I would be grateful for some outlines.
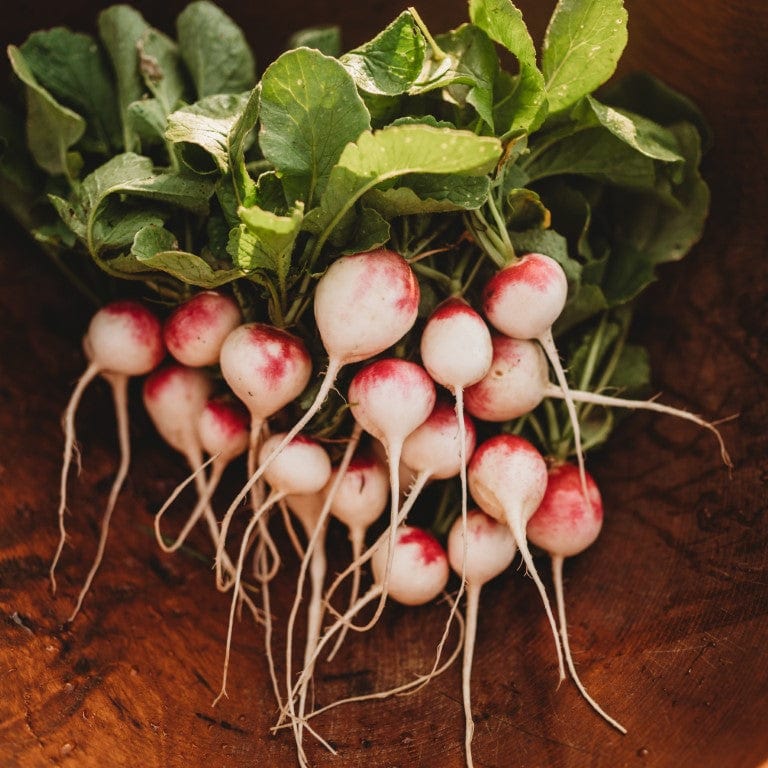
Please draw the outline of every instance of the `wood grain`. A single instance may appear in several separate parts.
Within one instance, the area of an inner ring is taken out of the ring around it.
[[[712,215],[704,239],[682,264],[668,265],[641,305],[636,336],[651,349],[657,387],[668,401],[712,417],[740,414],[722,427],[737,467],[729,480],[710,435],[669,419],[637,414],[623,424],[612,442],[591,464],[603,490],[608,517],[600,542],[566,566],[566,588],[576,662],[590,693],[629,729],[626,737],[611,731],[589,711],[570,683],[557,690],[552,642],[533,585],[519,573],[508,573],[485,590],[474,676],[475,756],[477,768],[679,768],[755,768],[768,762],[768,525],[768,278],[766,274],[766,80],[768,15],[763,2],[644,2],[630,1],[630,44],[622,69],[647,68],[700,103],[717,137],[704,169],[713,189]],[[153,513],[184,472],[183,463],[160,447],[147,420],[134,407],[135,462],[118,508],[106,560],[81,615],[72,627],[62,627],[94,552],[98,519],[117,462],[108,393],[101,383],[89,391],[77,420],[84,470],[72,487],[71,541],[61,562],[59,595],[51,597],[46,574],[57,536],[55,517],[61,444],[59,418],[82,363],[79,341],[89,310],[21,233],[5,219],[0,247],[0,691],[0,767],[51,766],[290,766],[296,762],[290,737],[268,735],[274,716],[260,630],[247,620],[237,626],[229,699],[210,707],[219,683],[228,604],[215,590],[208,565],[189,555],[162,556],[148,533]],[[459,671],[455,667],[415,696],[333,710],[316,724],[339,751],[335,758],[309,740],[313,766],[457,768],[463,764]],[[417,610],[387,609],[386,620],[369,636],[352,638],[345,659],[320,668],[317,703],[389,686],[427,668],[446,610],[444,605]],[[396,4],[284,3],[234,10],[266,62],[293,28],[331,19],[348,21],[350,45],[363,39],[401,10]],[[36,19],[8,10],[7,41],[17,42],[46,20],[88,28],[98,4],[84,2],[42,3]],[[279,649],[297,563],[290,557],[274,588]],[[465,17],[462,2],[420,5],[431,27],[454,25]],[[551,4],[518,3],[540,36]],[[180,3],[168,3],[156,12],[145,2],[147,16],[167,28]],[[347,555],[342,533],[334,529],[331,544],[335,568]],[[235,487],[232,473],[222,498]]]

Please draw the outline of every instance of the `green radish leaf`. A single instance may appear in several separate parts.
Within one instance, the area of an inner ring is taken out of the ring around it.
[[[303,204],[299,203],[288,216],[280,216],[256,206],[247,208],[241,207],[238,212],[242,223],[239,228],[233,230],[228,249],[236,265],[245,271],[266,270],[276,275],[280,286],[285,287],[291,270],[291,258],[293,245],[300,231],[303,214]]]
[[[694,125],[701,136],[702,151],[706,152],[712,146],[712,132],[700,110],[690,99],[647,73],[637,72],[625,76],[620,80],[601,89],[601,100],[606,104],[641,115],[664,127],[684,122]]]
[[[481,207],[486,200],[490,191],[490,180],[484,176],[472,176],[428,174],[412,174],[388,189],[373,189],[366,194],[363,199],[365,205],[376,210],[388,219],[404,215],[435,213],[476,209]]]
[[[26,135],[29,149],[35,161],[43,170],[52,175],[64,175],[73,179],[76,174],[76,169],[73,165],[73,158],[69,151],[81,138],[85,132],[86,124],[81,116],[58,103],[37,81],[28,66],[21,51],[15,46],[8,46],[8,53],[14,72],[24,85],[27,105]]]
[[[249,93],[235,95],[229,94],[210,96],[188,106],[175,111],[168,116],[165,138],[173,143],[184,144],[192,144],[202,148],[211,155],[220,171],[225,174],[230,168],[230,152],[229,137],[240,118],[249,100]]]
[[[372,40],[342,56],[340,60],[361,90],[371,94],[391,96],[407,93],[421,75],[426,55],[427,43],[410,11],[405,11]]]
[[[345,146],[369,127],[369,114],[350,75],[339,62],[312,49],[297,49],[283,54],[266,71],[262,79],[259,143],[264,156],[282,176],[289,200],[300,200],[310,206],[316,197],[322,194],[331,171]]]
[[[29,68],[38,83],[50,93],[58,102],[71,108],[86,120],[86,130],[80,144],[85,150],[102,154],[109,154],[120,148],[122,140],[118,104],[107,62],[95,40],[91,36],[73,32],[60,26],[49,30],[32,33],[20,49]]]
[[[669,163],[683,162],[684,159],[679,152],[674,134],[653,121],[629,111],[602,104],[591,96],[587,96],[577,104],[572,113],[572,117],[576,120],[579,127],[600,125],[636,151],[649,158]]]
[[[504,213],[508,228],[517,231],[536,229],[546,230],[550,225],[551,218],[550,213],[537,193],[532,190],[521,188],[509,190],[506,194],[506,202]]]
[[[363,206],[358,215],[350,219],[352,226],[345,231],[340,227],[334,231],[334,244],[339,250],[340,255],[350,254],[373,250],[386,244],[390,240],[391,232],[389,223],[377,210]]]
[[[451,69],[439,80],[441,87],[445,87],[451,99],[461,106],[468,104],[472,106],[483,121],[493,130],[494,126],[494,83],[498,70],[498,60],[494,46],[489,37],[479,28],[465,23],[457,29],[436,37],[436,42],[452,62]]]
[[[602,182],[630,188],[654,189],[657,179],[656,165],[652,159],[636,150],[607,129],[600,126],[564,135],[559,141],[551,142],[546,134],[531,143],[531,155],[521,163],[531,182],[559,175],[582,175]]]
[[[156,98],[147,98],[130,103],[125,111],[126,129],[133,138],[134,143],[143,148],[164,144],[167,119],[163,107]]]
[[[228,136],[229,154],[229,165],[233,179],[235,195],[239,204],[248,206],[256,203],[256,187],[246,168],[245,152],[251,142],[253,130],[259,117],[260,101],[260,86],[257,85],[249,94],[241,111]]]
[[[256,81],[255,64],[251,50],[239,26],[217,6],[205,0],[198,0],[187,5],[176,20],[177,36],[180,54],[189,71],[195,86],[198,100],[216,94],[238,93],[252,89]]]
[[[148,27],[137,43],[139,72],[146,87],[162,106],[166,115],[170,114],[185,100],[187,87],[177,44],[171,39],[156,29]]]
[[[501,153],[501,144],[494,137],[481,137],[468,132],[414,124],[394,126],[375,132],[364,132],[357,141],[347,146],[330,174],[328,184],[319,206],[305,217],[306,228],[319,236],[314,250],[318,253],[326,239],[359,198],[379,184],[410,174],[439,173],[483,176],[494,167]]]
[[[93,238],[99,245],[99,254],[120,250],[130,246],[139,231],[146,228],[160,229],[163,224],[163,218],[159,213],[150,209],[128,209],[119,203],[116,198],[111,198],[106,202],[93,226]]]
[[[558,262],[564,270],[569,286],[569,292],[572,293],[581,283],[581,264],[569,256],[567,242],[563,236],[551,229],[536,229],[518,232],[510,232],[510,238],[517,254],[522,255],[529,253],[540,253],[545,254]]]
[[[558,112],[570,106],[605,82],[613,73],[627,42],[627,13],[622,0],[559,0],[546,31],[542,49],[542,67],[550,113]]]
[[[608,386],[624,394],[641,392],[649,387],[651,382],[651,372],[649,355],[646,349],[638,345],[632,345],[626,344],[622,350],[613,375],[609,379]]]
[[[521,13],[510,0],[469,0],[469,10],[471,22],[484,31],[489,37],[514,55],[519,64],[519,73],[516,78],[507,80],[507,76],[502,78],[507,87],[500,88],[500,82],[496,86],[496,95],[493,102],[497,131],[507,133],[522,131],[532,132],[542,123],[546,110],[544,78],[537,65],[536,50]],[[503,91],[503,102],[498,97]]]
[[[118,105],[122,116],[123,136],[123,150],[133,151],[139,148],[138,137],[132,129],[128,115],[129,105],[142,99],[146,89],[139,70],[138,46],[149,26],[139,12],[127,5],[122,4],[111,6],[100,13],[97,20],[99,36],[110,58],[116,82]]]
[[[160,226],[148,226],[137,231],[131,250],[131,255],[135,260],[139,269],[149,269],[166,273],[185,283],[203,288],[215,288],[244,276],[241,269],[214,269],[207,261],[194,254],[177,250],[178,244],[174,234]]]
[[[328,56],[338,58],[342,51],[340,27],[334,26],[321,26],[319,27],[305,28],[294,33],[290,36],[287,48],[292,49],[304,47],[315,49]]]

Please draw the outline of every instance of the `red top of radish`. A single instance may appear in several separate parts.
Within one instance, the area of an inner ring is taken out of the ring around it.
[[[599,535],[603,520],[603,505],[598,487],[591,475],[586,475],[589,503],[585,500],[578,468],[571,464],[563,464],[549,469],[547,489],[540,505],[527,524],[526,535],[530,541],[553,555],[568,557],[578,554],[590,546]]]
[[[197,425],[198,435],[203,449],[210,455],[218,455],[225,460],[229,461],[246,450],[248,446],[250,429],[250,418],[246,409],[239,403],[213,399],[208,401],[199,417]]]
[[[521,515],[525,522],[534,514],[544,495],[547,483],[547,469],[545,461],[537,449],[525,439],[514,435],[502,434],[490,438],[479,445],[475,451],[468,467],[468,476],[470,492],[482,510],[496,519],[508,521],[511,515]]]
[[[84,344],[91,359],[103,371],[133,376],[143,375],[154,369],[164,357],[165,349],[163,344],[160,321],[150,310],[138,302],[127,300],[113,302],[104,306],[92,317]]]
[[[426,530],[404,525],[397,528],[390,578],[388,585],[388,595],[404,605],[421,605],[435,598],[444,589],[449,577],[449,567],[446,553],[436,538]],[[382,541],[376,549],[372,558],[371,564],[375,580],[381,584],[386,569],[387,553],[387,541]]]
[[[316,286],[314,301],[315,319],[323,344],[331,359],[341,364],[362,361],[382,352],[395,343],[410,329],[416,320],[420,296],[418,280],[405,259],[394,251],[383,249],[341,257],[333,262]]]
[[[482,302],[483,310],[490,323],[497,329],[508,336],[519,339],[537,339],[543,337],[549,330],[562,311],[566,301],[568,288],[565,273],[557,261],[543,254],[530,253],[496,273],[485,286]]]
[[[254,418],[261,420],[268,418],[301,394],[308,383],[311,375],[311,358],[301,339],[281,329],[262,323],[251,323],[237,327],[228,335],[221,348],[220,361],[222,374],[236,396],[245,403]]]
[[[167,318],[163,327],[163,337],[168,350],[179,362],[192,367],[212,365],[218,362],[220,350],[226,336],[243,321],[238,304],[230,297],[214,291],[206,291],[197,294],[181,305]]]
[[[453,391],[464,388],[478,381],[486,374],[491,363],[492,353],[490,333],[484,320],[465,300],[455,297],[450,297],[439,305],[433,312],[423,330],[420,345],[420,350],[423,364],[434,380]]]

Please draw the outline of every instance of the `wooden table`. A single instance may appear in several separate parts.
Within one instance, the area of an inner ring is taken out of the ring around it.
[[[477,768],[643,768],[754,768],[768,763],[768,338],[766,107],[767,15],[763,2],[696,0],[648,3],[630,2],[630,42],[623,68],[646,67],[698,101],[714,128],[717,145],[704,164],[713,192],[712,216],[703,241],[681,265],[667,265],[641,305],[636,335],[650,348],[657,386],[668,401],[712,417],[740,414],[722,428],[736,465],[729,479],[710,434],[670,419],[639,414],[626,421],[591,466],[602,488],[608,517],[598,545],[566,565],[566,589],[576,663],[588,690],[629,729],[625,737],[611,730],[590,711],[569,682],[557,689],[552,640],[532,582],[512,571],[486,587],[474,671],[475,757]],[[88,313],[53,268],[13,225],[4,220],[0,259],[0,668],[0,767],[48,766],[289,766],[295,763],[292,740],[268,735],[275,715],[263,654],[263,633],[248,620],[236,626],[229,699],[212,708],[222,662],[228,600],[215,591],[208,565],[189,555],[160,555],[148,531],[153,513],[185,471],[182,462],[159,446],[151,427],[135,408],[133,471],[117,512],[106,559],[82,613],[72,627],[62,627],[94,552],[99,514],[114,472],[116,455],[108,392],[101,383],[88,393],[77,421],[84,471],[72,485],[71,543],[61,561],[59,594],[52,598],[46,575],[57,537],[55,516],[62,442],[59,421],[68,393],[83,364],[79,344]],[[455,666],[415,696],[338,708],[316,723],[339,752],[335,758],[307,739],[314,766],[452,768],[463,765],[459,670]],[[317,702],[389,686],[427,668],[446,613],[445,605],[415,610],[390,607],[376,631],[350,640],[345,658],[318,670]],[[395,15],[400,6],[383,2],[335,10],[288,0],[267,10],[245,9],[245,27],[267,60],[279,47],[281,33],[297,26],[345,16],[355,43]],[[46,4],[34,20],[14,11],[12,1],[5,33],[15,43],[44,19],[86,26],[95,3]],[[297,564],[290,556],[274,587],[279,649]],[[444,27],[464,19],[463,3],[421,5],[428,22]],[[547,11],[532,1],[519,4],[540,34]],[[333,564],[338,568],[346,553],[343,534],[332,531]],[[170,2],[160,18],[144,9],[160,25],[179,8]]]

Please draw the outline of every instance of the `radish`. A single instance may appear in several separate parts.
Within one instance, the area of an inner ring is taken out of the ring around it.
[[[218,398],[212,398],[204,405],[197,422],[197,434],[202,450],[210,456],[211,472],[206,484],[205,490],[178,536],[167,545],[160,529],[163,514],[190,480],[194,479],[194,474],[178,486],[155,516],[154,525],[157,540],[163,551],[170,553],[175,551],[181,546],[209,503],[227,466],[237,457],[246,451],[249,443],[249,417],[247,411],[241,404]],[[207,466],[207,461],[199,470]]]
[[[541,596],[556,645],[560,681],[565,679],[564,665],[557,627],[546,591],[537,571],[527,544],[525,531],[527,522],[535,512],[545,494],[547,482],[547,469],[545,461],[533,445],[521,437],[505,434],[501,434],[482,442],[475,451],[468,467],[469,489],[478,506],[488,515],[507,524],[511,530],[527,568]]]
[[[453,570],[466,580],[466,624],[462,672],[462,690],[465,719],[465,753],[468,768],[472,768],[473,764],[471,745],[474,731],[474,725],[471,709],[471,673],[476,635],[480,594],[484,584],[497,576],[509,567],[517,550],[514,536],[506,525],[478,510],[473,510],[467,514],[466,524],[458,517],[448,535],[447,550],[449,562]]]
[[[241,311],[236,301],[230,297],[214,291],[205,291],[197,294],[176,308],[163,324],[163,338],[168,351],[178,362],[191,367],[211,366],[218,362],[220,350],[227,335],[242,322]]]
[[[256,470],[250,473],[250,478],[230,508],[235,508],[261,476],[276,454],[307,425],[323,404],[343,366],[368,359],[382,352],[394,344],[408,332],[416,320],[420,296],[419,285],[415,275],[405,259],[393,251],[384,248],[337,258],[317,282],[314,297],[314,315],[321,340],[329,358],[328,365],[315,399],[284,439]]]
[[[414,606],[425,604],[437,597],[445,588],[449,575],[449,567],[446,552],[438,540],[427,530],[417,527],[402,525],[395,528],[394,545],[391,553],[380,546],[373,557],[372,566],[375,582],[366,593],[339,618],[323,635],[315,649],[309,664],[305,667],[288,696],[290,703],[306,686],[314,668],[314,664],[325,645],[367,605],[382,596],[386,590],[392,598],[403,605]],[[300,765],[307,766],[306,757],[300,747],[299,752]],[[281,719],[275,727],[280,727]],[[306,724],[304,717],[301,725]]]
[[[391,559],[394,553],[397,525],[399,490],[399,467],[403,444],[406,438],[429,417],[435,405],[436,395],[434,383],[425,370],[417,364],[396,358],[386,358],[368,364],[353,377],[348,390],[348,397],[353,417],[364,430],[379,440],[385,447],[389,463],[390,485],[390,525],[387,573],[391,567]],[[385,575],[383,589],[378,607],[371,620],[361,631],[370,628],[378,619],[383,609],[386,598],[388,577]]]
[[[282,451],[277,454],[265,472],[265,478],[271,489],[267,497],[253,513],[242,537],[234,578],[235,586],[239,587],[245,558],[255,526],[263,519],[266,512],[281,499],[293,495],[312,495],[320,492],[327,483],[331,470],[331,463],[327,453],[318,442],[303,435],[298,435],[293,438]],[[226,685],[235,615],[238,599],[238,593],[236,588],[231,603],[221,689],[214,703],[226,695]],[[283,443],[285,435],[279,432],[266,440],[260,450],[259,461],[272,453],[276,446]],[[266,590],[269,577],[264,574],[262,591]]]
[[[568,668],[579,691],[594,710],[620,732],[626,733],[626,729],[606,713],[586,691],[579,678],[572,658],[568,637],[565,609],[562,571],[564,559],[578,554],[588,548],[597,538],[602,527],[603,517],[602,500],[597,485],[591,475],[587,474],[590,503],[586,503],[582,492],[578,470],[571,464],[560,464],[549,469],[547,489],[539,507],[528,522],[526,532],[529,540],[546,551],[551,557],[553,578],[560,625],[560,634]]]
[[[161,324],[157,317],[141,304],[133,301],[117,301],[103,307],[95,313],[90,322],[83,344],[89,363],[73,390],[63,416],[65,440],[60,486],[60,499],[58,511],[60,538],[50,569],[51,591],[56,592],[55,571],[66,540],[65,514],[67,507],[67,480],[73,454],[76,450],[75,416],[82,394],[92,380],[100,374],[106,379],[112,390],[121,456],[119,468],[112,486],[101,525],[101,533],[94,561],[68,621],[72,621],[78,612],[103,557],[111,516],[130,463],[130,446],[127,407],[127,384],[129,377],[144,375],[154,369],[165,355],[161,334]]]
[[[382,463],[371,453],[358,453],[351,459],[330,502],[330,513],[348,528],[351,547],[351,561],[357,563],[362,554],[367,530],[381,515],[386,510],[389,494],[389,475]],[[353,568],[349,602],[351,606],[355,603],[359,594],[361,569],[358,565]],[[333,659],[346,634],[346,628],[340,632],[336,642],[328,657],[329,661]],[[330,487],[341,472],[339,467],[335,467],[329,482]]]
[[[547,361],[541,346],[536,341],[515,339],[499,334],[493,334],[493,361],[487,376],[466,390],[466,408],[470,414],[481,420],[496,422],[502,422],[517,418],[531,411],[538,406],[545,397],[562,399],[566,396],[561,387],[549,381]],[[692,413],[653,401],[627,399],[579,390],[570,389],[569,394],[573,401],[611,407],[658,412],[690,421],[713,432],[718,442],[722,459],[729,468],[733,466],[719,430],[712,424]]]
[[[263,323],[250,323],[236,327],[226,338],[220,352],[220,364],[223,377],[236,396],[244,403],[251,416],[251,430],[247,462],[248,477],[253,477],[256,471],[261,432],[267,420],[300,395],[309,382],[312,366],[310,355],[301,339],[285,331]],[[217,567],[217,578],[220,578],[220,565],[229,526],[239,504],[255,484],[248,482],[229,507],[222,521],[222,534],[216,555]],[[251,492],[251,505],[254,515],[261,504],[258,494]],[[266,535],[266,529],[261,527],[260,531]]]
[[[487,373],[492,363],[493,351],[490,332],[482,317],[462,298],[452,297],[441,303],[434,311],[423,329],[420,344],[420,351],[423,364],[430,375],[436,382],[448,388],[454,396],[459,430],[459,442],[461,501],[461,518],[465,526],[467,513],[466,443],[464,409],[464,393],[466,388],[481,380]],[[460,575],[460,587],[457,605],[464,587],[464,578]]]
[[[586,496],[586,481],[579,421],[552,334],[552,326],[564,308],[568,292],[567,279],[561,266],[552,258],[540,253],[528,253],[494,274],[484,288],[482,303],[484,312],[489,322],[498,330],[510,337],[523,340],[537,340],[542,346],[552,367],[563,394],[572,427],[576,454],[583,488]]]

